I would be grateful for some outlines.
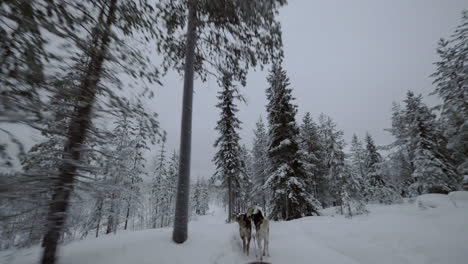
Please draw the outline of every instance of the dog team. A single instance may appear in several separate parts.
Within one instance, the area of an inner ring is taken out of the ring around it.
[[[264,256],[269,256],[269,223],[260,207],[254,208],[249,208],[246,213],[240,214],[234,216],[235,221],[239,223],[239,231],[240,237],[242,241],[243,247],[243,251],[248,257],[249,253],[250,243],[252,236],[252,221],[255,227],[255,233],[254,240],[256,240],[258,246],[258,250],[260,250],[260,260]],[[263,247],[261,246],[263,241]]]

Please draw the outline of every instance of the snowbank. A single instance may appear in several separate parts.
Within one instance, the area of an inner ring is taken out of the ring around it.
[[[453,202],[451,200],[448,195],[442,194],[426,194],[419,196],[415,199],[418,205],[421,209],[436,208],[454,207],[455,206]]]
[[[449,193],[449,197],[456,207],[468,207],[468,191],[455,191],[457,192],[453,192]],[[467,220],[468,222],[468,219]]]

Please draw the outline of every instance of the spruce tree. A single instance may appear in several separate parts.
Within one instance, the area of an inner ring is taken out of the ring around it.
[[[468,58],[468,11],[464,10],[462,16],[462,21],[449,40],[441,39],[437,51],[441,60],[435,63],[436,67],[436,71],[432,75],[436,86],[432,94],[436,94],[442,99],[442,103],[437,107],[441,112],[440,118],[444,127],[444,135],[448,140],[447,147],[451,152],[451,157],[454,161],[460,175],[468,175],[468,122],[466,117],[468,116],[468,100],[467,96],[468,82],[467,64]]]
[[[447,141],[443,134],[439,124],[436,121],[435,116],[427,106],[422,101],[422,95],[415,96],[413,92],[409,91],[405,100],[403,109],[395,109],[393,117],[392,128],[390,130],[396,139],[391,146],[397,149],[401,154],[407,164],[408,172],[412,177],[404,182],[406,186],[404,193],[408,193],[411,195],[416,195],[429,192],[440,192],[444,193],[458,189],[461,179],[460,175],[454,169],[454,164],[446,147]]]
[[[266,184],[271,189],[271,193],[269,215],[276,220],[280,219],[289,220],[299,218],[307,215],[318,214],[318,203],[314,197],[307,191],[307,178],[303,167],[300,161],[299,146],[297,142],[297,138],[299,130],[296,124],[295,118],[297,110],[297,106],[293,104],[292,90],[289,86],[289,79],[280,65],[274,64],[267,79],[270,86],[267,90],[267,96],[268,102],[267,107],[269,126],[270,143],[269,150],[269,155],[271,167],[270,174]]]
[[[416,145],[413,162],[415,169],[412,175],[415,182],[410,186],[410,190],[414,195],[426,193],[446,193],[460,189],[461,177],[457,172],[455,167],[445,151],[445,147],[441,146],[440,144],[442,135],[435,130],[434,116],[425,114],[426,108],[423,104],[419,110],[424,113],[417,113],[414,128],[416,132],[414,140]]]
[[[229,223],[233,214],[238,211],[233,207],[241,186],[241,179],[240,177],[242,168],[240,138],[238,132],[241,122],[236,116],[238,109],[235,101],[242,98],[237,93],[237,89],[233,84],[231,74],[226,72],[220,84],[223,90],[217,94],[220,102],[215,106],[221,110],[220,119],[217,123],[216,129],[220,134],[214,145],[218,150],[213,160],[216,166],[216,171],[213,177],[221,183],[226,192],[228,209],[228,215],[227,219]]]
[[[375,145],[374,141],[372,137],[369,133],[366,133],[365,142],[365,165],[367,173],[366,178],[368,184],[368,188],[369,200],[375,202],[386,203],[388,204],[396,200],[398,196],[395,191],[393,186],[389,182],[386,175],[384,175],[381,167],[383,160]]]
[[[324,153],[323,148],[323,143],[320,137],[317,124],[313,121],[309,111],[304,116],[300,128],[299,141],[301,152],[301,161],[307,175],[307,181],[308,191],[314,195],[320,201],[324,196],[326,185],[325,181],[326,171],[326,164],[322,158]]]
[[[351,164],[352,168],[355,172],[355,173],[359,174],[361,178],[365,178],[367,173],[365,163],[366,163],[365,158],[366,155],[365,150],[362,143],[359,139],[356,134],[353,134],[351,142],[350,151],[351,157]]]
[[[345,143],[343,137],[343,131],[339,130],[335,122],[328,116],[322,113],[319,117],[319,133],[323,143],[323,150],[324,152],[323,159],[326,165],[326,177],[327,181],[326,190],[326,194],[322,201],[321,201],[324,206],[335,206],[341,204],[341,197],[342,183],[341,178],[343,177],[345,166],[345,155],[344,150]]]
[[[340,186],[340,196],[341,202],[340,207],[340,213],[349,217],[366,213],[368,212],[365,205],[365,192],[362,191],[366,188],[364,187],[365,182],[361,176],[360,173],[353,169],[351,164],[349,162],[345,162],[341,176],[339,180]]]
[[[265,125],[261,117],[256,124],[256,128],[254,131],[254,138],[252,150],[252,166],[253,196],[256,204],[260,206],[266,211],[267,202],[269,197],[268,190],[265,185],[267,180],[270,166],[269,161],[268,154],[269,140]]]
[[[240,186],[238,190],[238,194],[236,195],[237,199],[237,212],[245,212],[248,208],[252,206],[252,190],[253,186],[252,177],[252,159],[250,151],[245,145],[242,145],[240,149],[240,159],[241,163],[240,178]]]

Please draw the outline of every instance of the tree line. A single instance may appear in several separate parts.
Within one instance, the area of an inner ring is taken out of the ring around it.
[[[432,74],[434,89],[430,95],[438,95],[442,103],[432,108],[425,104],[421,95],[408,91],[404,101],[393,105],[391,127],[386,130],[394,137],[394,142],[385,146],[377,146],[372,136],[368,133],[361,138],[354,134],[347,150],[342,132],[332,118],[322,113],[315,122],[310,113],[305,114],[300,125],[296,118],[297,110],[287,74],[278,60],[274,63],[267,78],[269,86],[266,90],[267,104],[267,124],[260,118],[255,127],[252,150],[241,149],[239,133],[241,122],[236,116],[238,102],[244,101],[228,74],[219,85],[223,88],[218,97],[221,114],[216,128],[220,135],[215,144],[217,151],[214,161],[217,169],[210,182],[225,190],[225,203],[228,208],[228,222],[233,213],[238,213],[250,206],[261,206],[273,220],[288,220],[319,214],[319,209],[336,206],[340,213],[350,216],[367,212],[366,203],[394,203],[404,198],[429,193],[447,193],[460,189],[463,176],[468,174],[467,127],[468,106],[467,102],[468,78],[466,69],[468,46],[468,12],[464,11],[461,23],[449,40],[442,39],[437,50],[440,60],[435,63],[436,71]]]

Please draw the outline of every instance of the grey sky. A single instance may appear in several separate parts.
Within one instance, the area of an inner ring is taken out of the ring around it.
[[[280,16],[283,26],[285,58],[284,66],[288,73],[299,110],[298,121],[307,110],[316,118],[321,111],[331,116],[345,133],[345,137],[348,142],[353,132],[362,137],[367,130],[375,137],[378,144],[388,144],[391,140],[390,135],[382,129],[390,127],[391,106],[392,101],[401,101],[408,89],[427,95],[432,89],[431,80],[428,76],[435,70],[432,64],[437,60],[436,50],[438,39],[449,36],[460,22],[462,10],[468,8],[468,3],[464,0],[370,0],[350,1],[324,0],[320,1],[304,0],[290,0],[289,5],[282,10]],[[213,80],[203,84],[197,81],[194,102],[192,162],[192,174],[193,178],[212,176],[214,167],[211,161],[214,154],[213,142],[218,135],[214,128],[220,112],[215,107],[218,88]],[[162,126],[168,132],[168,144],[170,151],[174,149],[178,150],[179,138],[182,86],[182,79],[175,75],[169,75],[165,80],[165,87],[159,88],[151,107],[159,113]],[[266,72],[257,71],[250,73],[247,86],[242,90],[248,101],[248,105],[241,104],[239,116],[243,123],[242,141],[250,146],[253,138],[253,128],[260,115],[265,116],[265,106]],[[434,98],[426,100],[434,102]]]

